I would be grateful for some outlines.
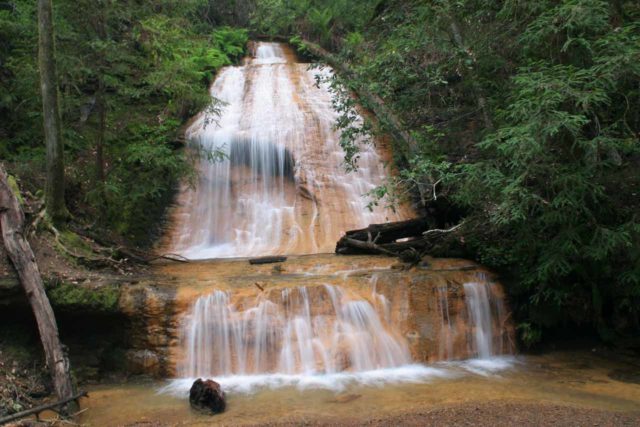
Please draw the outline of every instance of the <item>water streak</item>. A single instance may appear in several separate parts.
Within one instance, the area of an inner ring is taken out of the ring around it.
[[[488,359],[497,354],[501,354],[505,353],[503,335],[505,318],[504,317],[505,310],[502,298],[496,297],[496,293],[493,288],[495,284],[487,282],[464,283],[465,298],[467,309],[468,323],[469,325],[468,332],[473,338],[468,341],[470,346],[470,354],[481,359]]]

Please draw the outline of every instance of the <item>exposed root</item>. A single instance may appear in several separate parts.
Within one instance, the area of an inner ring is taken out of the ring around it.
[[[112,266],[119,270],[123,260],[116,260],[108,256],[90,256],[77,253],[66,246],[63,242],[59,230],[48,221],[46,229],[53,234],[56,244],[65,254],[86,264],[97,266]]]

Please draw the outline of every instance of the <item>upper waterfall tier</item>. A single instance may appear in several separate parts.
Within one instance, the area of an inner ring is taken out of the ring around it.
[[[244,66],[224,68],[211,87],[211,96],[223,102],[221,116],[215,119],[202,112],[186,133],[191,143],[205,151],[220,150],[225,153],[224,161],[212,162],[204,156],[199,162],[199,178],[195,188],[185,187],[181,192],[174,217],[175,227],[170,237],[172,250],[192,259],[251,256],[273,254],[300,254],[332,252],[336,241],[344,231],[373,223],[402,219],[407,213],[403,207],[397,213],[379,207],[370,212],[366,194],[382,183],[387,171],[381,154],[371,144],[362,144],[357,172],[347,173],[344,166],[344,153],[339,144],[340,137],[334,126],[338,113],[333,109],[331,92],[325,84],[316,85],[316,75],[332,73],[329,69],[310,69],[308,64],[296,63],[293,54],[287,46],[275,43],[257,43],[253,57]]]

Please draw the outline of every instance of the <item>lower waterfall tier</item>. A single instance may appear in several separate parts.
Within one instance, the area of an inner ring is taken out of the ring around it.
[[[313,257],[302,257],[278,266],[249,267],[254,273],[228,282],[212,276],[212,287],[189,293],[190,302],[183,300],[184,313],[178,329],[179,339],[176,348],[176,375],[182,378],[272,374],[297,375],[317,375],[361,372],[397,368],[417,363],[474,358],[484,359],[513,353],[513,331],[500,284],[493,281],[488,273],[464,261],[438,261],[428,268],[398,269],[391,266],[388,259],[357,257],[353,259],[365,264],[377,261],[377,265],[360,265],[356,262],[346,271],[341,264],[307,265]],[[459,269],[461,263],[467,263],[465,269]]]

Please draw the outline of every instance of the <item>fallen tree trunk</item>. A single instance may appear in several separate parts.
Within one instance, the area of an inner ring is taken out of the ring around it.
[[[36,319],[41,340],[44,349],[47,365],[50,371],[56,393],[60,400],[70,399],[74,396],[74,392],[69,369],[69,363],[61,344],[54,314],[44,288],[42,279],[32,250],[25,237],[24,226],[24,214],[16,196],[9,186],[7,174],[2,165],[0,165],[0,226],[5,247],[13,264],[30,303]]]
[[[367,240],[370,234],[375,237],[378,244],[393,242],[399,239],[410,237],[419,236],[427,230],[428,224],[426,218],[419,218],[403,221],[378,224],[370,224],[367,228],[349,231],[346,232],[345,237],[360,240]]]
[[[426,218],[418,218],[409,220],[403,221],[369,225],[367,228],[349,231],[337,242],[336,249],[336,254],[348,254],[379,253],[398,256],[405,250],[417,250],[425,248],[428,243],[422,233],[427,231],[428,224]]]
[[[428,229],[428,223],[426,218],[418,218],[409,220],[382,224],[373,224],[363,229],[348,231],[337,243],[335,252],[342,255],[359,254],[381,254],[399,257],[404,260],[411,261],[420,259],[431,249],[447,235],[454,232],[462,227],[463,222],[448,229]]]

